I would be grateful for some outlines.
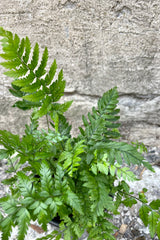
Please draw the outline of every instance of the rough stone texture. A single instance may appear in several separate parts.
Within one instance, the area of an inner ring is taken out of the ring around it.
[[[124,134],[126,140],[137,140],[144,141],[147,145],[160,146],[160,95],[159,91],[160,85],[160,69],[159,65],[160,53],[159,49],[160,35],[160,20],[159,16],[160,8],[160,4],[159,0],[111,0],[89,0],[85,1],[81,0],[7,0],[0,2],[0,25],[7,29],[17,33],[22,37],[28,35],[34,45],[37,40],[43,50],[45,45],[48,46],[50,54],[50,63],[55,57],[59,67],[64,69],[64,74],[67,84],[65,99],[73,98],[76,101],[67,115],[76,128],[78,124],[82,124],[80,115],[91,109],[103,92],[116,85],[120,93],[120,103],[122,127],[122,134]],[[18,111],[9,107],[13,104],[13,99],[10,95],[7,88],[10,84],[11,80],[1,74],[0,83],[0,128],[6,128],[14,132],[22,133],[22,123],[29,120],[25,115]],[[0,68],[0,73],[4,72],[1,66]],[[78,132],[74,127],[73,133]]]

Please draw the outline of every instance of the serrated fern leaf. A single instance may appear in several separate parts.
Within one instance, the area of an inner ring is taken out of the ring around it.
[[[18,223],[19,221],[18,228],[18,235],[17,240],[24,240],[26,234],[30,223],[31,217],[29,211],[25,208],[21,208],[19,212],[18,212],[16,216],[17,218]]]
[[[55,75],[57,68],[56,60],[55,59],[51,66],[49,72],[46,76],[45,79],[46,85],[49,85],[52,81]]]
[[[41,90],[37,91],[37,92],[33,94],[26,95],[22,98],[28,101],[34,102],[38,102],[44,99],[45,95],[45,93]]]
[[[13,42],[14,42],[15,49],[18,49],[20,41],[20,39],[18,35],[16,34],[15,34]]]
[[[30,41],[28,37],[26,37],[25,42],[25,53],[23,57],[23,61],[27,64],[28,62],[31,50],[31,45]]]
[[[112,89],[103,94],[102,98],[98,101],[98,111],[102,114],[107,114],[105,113],[112,114],[112,111],[115,110],[116,107],[118,102],[117,97],[118,99],[118,94],[117,87],[116,87]]]
[[[11,155],[12,155],[14,151],[10,151],[7,149],[8,150],[4,149],[0,149],[0,160],[6,159]]]
[[[59,120],[58,129],[59,133],[63,136],[67,136],[69,139],[71,135],[70,134],[71,128],[71,124],[70,126],[66,119],[63,115],[59,115]]]
[[[148,224],[148,215],[151,209],[146,205],[142,205],[139,210],[139,215],[145,226],[149,225]]]
[[[160,199],[155,199],[157,200],[153,200],[149,205],[152,209],[157,210],[159,210],[160,208]]]
[[[43,191],[48,191],[46,192],[51,193],[53,189],[52,190],[53,182],[52,174],[48,165],[46,161],[43,161],[41,164],[40,174],[41,178],[41,187]]]
[[[59,103],[53,104],[53,107],[52,107],[54,111],[58,112],[58,113],[63,115],[63,113],[67,111],[71,105],[73,101],[68,101],[62,104],[57,104]]]
[[[32,58],[31,63],[29,65],[30,69],[33,71],[36,67],[38,63],[39,59],[39,46],[37,42],[34,47]]]
[[[100,142],[102,143],[96,143],[94,147],[96,149],[102,150],[103,149],[107,152],[109,161],[112,164],[114,164],[117,156],[119,160],[120,155],[121,155],[123,160],[129,165],[132,163],[135,164],[139,165],[143,164],[145,166],[148,166],[149,169],[153,169],[152,168],[149,163],[146,165],[144,164],[146,163],[142,154],[137,151],[136,147],[133,146],[129,144],[122,142],[112,142],[106,143]],[[120,157],[120,161],[121,163],[121,159]],[[118,152],[118,156],[117,154]]]
[[[58,80],[57,80],[50,85],[49,90],[49,91],[52,96],[52,101],[55,102],[56,102],[63,96],[65,87],[65,81],[63,79],[63,72],[62,69],[59,73],[58,78]]]
[[[15,79],[13,82],[13,84],[20,87],[24,87],[30,85],[28,84],[32,83],[35,78],[35,76],[33,72],[30,72],[26,77],[18,79]]]
[[[51,107],[51,103],[52,99],[48,96],[47,95],[45,99],[44,99],[40,109],[38,110],[34,116],[35,120],[37,118],[39,118],[45,115],[50,111]]]
[[[157,225],[157,235],[160,240],[160,220]]]
[[[32,194],[34,190],[33,185],[30,178],[27,176],[21,171],[22,172],[18,172],[17,174],[19,182],[19,185],[22,196],[27,197],[32,197]]]
[[[4,219],[0,224],[0,228],[2,229],[2,240],[8,240],[11,234],[13,223],[13,221],[11,216],[9,216],[5,218]]]
[[[0,65],[1,65],[7,69],[16,69],[17,66],[18,68],[21,63],[20,59],[16,58],[16,59],[6,62],[4,62],[0,63]]]
[[[25,93],[36,93],[36,91],[38,91],[41,86],[41,84],[40,80],[36,79],[38,80],[32,84],[30,84],[27,86],[21,88],[21,91]]]
[[[120,166],[116,166],[117,173],[116,171],[116,173],[119,179],[120,178],[122,177],[124,180],[133,181],[137,180],[137,178],[135,174],[131,171],[129,171],[131,170],[127,167],[120,168]]]
[[[65,195],[66,200],[68,205],[70,205],[73,209],[81,214],[83,214],[82,208],[81,206],[81,202],[77,195],[73,192],[69,190],[68,190]]]
[[[71,151],[63,151],[59,158],[59,161],[60,163],[63,162],[63,169],[66,169],[69,175],[70,176],[72,177],[74,172],[77,171],[77,170],[80,165],[81,158],[78,156],[85,151],[84,150],[85,145],[82,143],[85,141],[81,141],[77,143],[76,143],[74,147]],[[69,144],[70,140],[71,139],[69,139],[66,144],[67,145]]]
[[[14,96],[20,98],[24,96],[24,93],[20,91],[20,88],[12,84],[12,88],[9,88],[9,92]]]
[[[160,216],[157,212],[153,211],[152,210],[148,218],[149,228],[150,234],[152,238],[153,238],[156,232],[156,230],[157,222]]]
[[[40,107],[41,106],[40,102],[33,102],[27,101],[23,99],[23,101],[18,101],[11,107],[18,107],[19,109],[26,110],[36,107]]]
[[[133,204],[136,204],[137,202],[135,198],[131,197],[130,197],[126,199],[121,202],[126,206],[131,208]]]
[[[59,118],[59,116],[56,111],[52,111],[50,117],[51,115],[51,118],[54,123],[54,128],[56,132],[58,132]]]
[[[88,192],[90,200],[90,208],[93,214],[94,214],[97,216],[103,216],[104,214],[104,209],[111,210],[113,210],[113,203],[112,199],[109,195],[109,190],[105,184],[103,182],[101,176],[95,176],[85,171],[81,173],[82,177],[82,181],[84,181],[84,182],[83,186],[88,189]]]
[[[11,70],[4,73],[5,75],[13,78],[18,78],[25,75],[27,73],[28,69],[25,67],[20,67],[19,69]]]
[[[42,77],[45,73],[45,68],[47,64],[48,56],[48,50],[46,47],[43,53],[42,60],[37,70],[36,71],[36,75],[38,78]]]
[[[15,135],[11,133],[8,131],[4,130],[0,130],[0,144],[4,146],[4,147],[10,151],[14,151],[19,148],[20,144],[20,139],[18,135]]]

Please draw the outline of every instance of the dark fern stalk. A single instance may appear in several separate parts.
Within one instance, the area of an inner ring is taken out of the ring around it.
[[[8,171],[14,175],[2,181],[3,185],[9,185],[10,193],[0,199],[0,206],[5,214],[0,213],[0,230],[2,234],[2,240],[8,240],[11,234],[12,227],[18,226],[18,240],[24,240],[26,234],[31,221],[37,220],[45,232],[49,222],[58,215],[61,221],[60,229],[40,239],[59,239],[63,236],[65,240],[76,240],[81,237],[85,230],[88,232],[88,240],[116,239],[112,236],[116,228],[110,221],[114,214],[118,214],[118,208],[120,204],[130,207],[138,201],[142,203],[139,214],[145,226],[149,226],[151,237],[157,234],[160,240],[160,199],[148,203],[145,195],[146,189],[139,193],[139,197],[133,196],[126,181],[137,181],[136,177],[130,169],[130,164],[143,165],[152,171],[152,167],[144,159],[139,148],[143,149],[143,145],[133,144],[117,141],[121,136],[118,129],[119,112],[117,108],[118,98],[118,92],[116,87],[106,92],[98,101],[97,108],[93,107],[87,117],[82,116],[84,127],[80,128],[80,133],[75,139],[70,135],[71,128],[63,113],[68,110],[72,102],[59,103],[65,88],[62,69],[55,80],[57,65],[55,59],[47,72],[48,51],[46,47],[43,52],[42,58],[39,62],[39,46],[36,42],[31,55],[31,44],[28,37],[21,39],[15,34],[0,28],[0,33],[3,51],[0,55],[5,61],[0,64],[7,69],[6,75],[13,78],[12,86],[9,90],[11,94],[20,99],[12,106],[24,110],[32,109],[30,124],[25,126],[25,134],[21,137],[5,130],[0,130],[0,145],[4,146],[0,151],[0,160],[8,159]],[[44,115],[47,119],[48,130],[40,129],[38,121]],[[124,167],[122,163],[126,163],[129,167]],[[118,186],[113,185],[118,180]]]

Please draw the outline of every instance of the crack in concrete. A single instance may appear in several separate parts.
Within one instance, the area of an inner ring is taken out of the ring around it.
[[[145,94],[131,93],[127,93],[119,92],[119,98],[125,97],[143,100],[153,100],[155,98],[160,97],[160,94],[151,94],[153,93]],[[92,94],[82,93],[78,92],[80,91],[75,90],[70,92],[69,91],[65,91],[64,95],[67,96],[71,96],[78,95],[84,97],[96,98],[100,98],[102,96],[100,95]]]
[[[15,15],[13,14],[17,15],[21,15],[20,14],[24,15],[25,14],[32,13],[32,11],[20,11],[16,12],[12,11],[11,12],[7,11],[5,12],[0,12],[0,15]]]
[[[154,126],[158,128],[160,127],[160,124],[147,121],[148,120],[133,120],[135,121],[131,120],[126,120],[128,121],[118,121],[122,124],[121,125],[120,127],[124,127],[125,126],[127,128],[131,128],[132,125],[132,127],[138,124],[144,124],[150,126]]]

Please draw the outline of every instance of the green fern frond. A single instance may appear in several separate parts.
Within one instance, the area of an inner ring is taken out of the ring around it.
[[[57,65],[55,59],[48,72],[46,70],[48,58],[48,50],[49,49],[45,48],[40,63],[39,62],[39,46],[37,42],[35,45],[31,56],[31,45],[30,41],[28,37],[20,39],[17,34],[14,35],[10,32],[0,28],[0,36],[2,36],[2,45],[4,53],[0,55],[3,58],[9,61],[1,63],[1,65],[10,70],[6,72],[5,71],[5,75],[14,78],[12,85],[13,88],[9,90],[14,96],[25,99],[17,102],[12,106],[25,110],[33,108],[35,105],[38,107],[43,105],[37,117],[40,117],[47,114],[50,114],[51,109],[50,107],[46,110],[49,112],[43,114],[43,110],[46,105],[45,96],[48,96],[47,103],[49,98],[52,104],[58,101],[64,95],[65,82],[63,79],[63,71],[61,70],[58,75],[58,79],[55,81],[53,81],[57,68]],[[58,109],[61,113],[67,110],[71,104],[69,102],[61,105]],[[15,86],[20,87],[16,90]],[[32,102],[29,105],[28,102]],[[30,58],[31,60],[29,64]]]

